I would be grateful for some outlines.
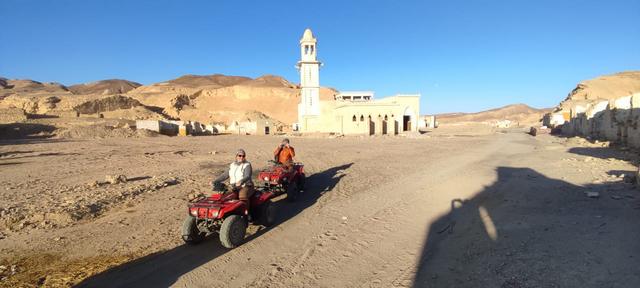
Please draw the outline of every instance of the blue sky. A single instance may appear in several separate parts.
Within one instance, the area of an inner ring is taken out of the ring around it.
[[[318,39],[318,56],[324,63],[320,75],[321,85],[344,90],[372,90],[380,97],[401,93],[422,93],[421,113],[466,112],[479,111],[514,103],[524,103],[539,108],[556,106],[579,81],[617,72],[640,69],[640,1],[547,1],[458,1],[153,1],[49,1],[3,0],[0,4],[0,77],[59,82],[68,85],[110,78],[121,78],[148,84],[174,78],[186,74],[223,74],[256,77],[265,74],[280,75],[293,82],[299,82],[295,64],[299,57],[298,42],[305,28],[310,27]]]

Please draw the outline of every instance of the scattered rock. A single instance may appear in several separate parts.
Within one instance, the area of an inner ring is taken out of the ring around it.
[[[176,178],[172,178],[172,179],[165,180],[163,183],[163,187],[165,187],[179,184],[179,182]]]
[[[91,188],[96,188],[100,186],[100,182],[96,181],[95,181],[88,183],[88,186]]]
[[[599,192],[593,191],[585,191],[586,196],[590,198],[599,198],[600,196]]]
[[[127,182],[127,177],[124,175],[107,175],[106,178],[106,182],[110,184],[114,184],[125,183]]]
[[[611,195],[610,198],[615,200],[619,200],[623,198],[622,196],[615,195]]]

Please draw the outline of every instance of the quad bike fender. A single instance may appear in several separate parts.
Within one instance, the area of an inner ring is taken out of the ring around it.
[[[228,215],[234,214],[243,215],[246,210],[246,207],[244,202],[238,200],[227,204],[222,207],[219,211],[218,216],[219,219],[223,219]]]

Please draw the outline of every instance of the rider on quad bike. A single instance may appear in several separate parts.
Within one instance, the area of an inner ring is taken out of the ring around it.
[[[290,142],[288,138],[284,138],[279,146],[275,149],[274,154],[274,161],[286,168],[288,172],[291,172],[294,163],[292,158],[295,157],[295,152],[294,147],[290,146]]]
[[[236,154],[236,160],[229,165],[229,169],[216,178],[213,182],[215,186],[229,178],[230,182],[229,190],[238,189],[238,196],[239,200],[245,202],[247,210],[250,210],[250,203],[249,199],[254,192],[254,185],[251,178],[252,176],[252,170],[251,163],[246,160],[246,154],[243,149],[239,149]]]
[[[275,224],[275,210],[271,199],[276,196],[274,192],[264,187],[258,187],[254,189],[251,179],[251,164],[245,159],[246,155],[245,151],[241,149],[237,151],[235,161],[231,163],[228,170],[213,181],[214,191],[223,193],[215,193],[208,197],[199,197],[189,202],[187,211],[189,216],[183,221],[182,232],[182,239],[188,244],[196,244],[204,240],[207,235],[218,233],[222,246],[230,249],[241,245],[246,234],[246,229],[250,223],[268,226]],[[230,185],[225,185],[221,182],[230,178]],[[252,209],[248,210],[250,205]]]

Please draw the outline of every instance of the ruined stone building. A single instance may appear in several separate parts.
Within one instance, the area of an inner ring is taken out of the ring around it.
[[[606,99],[574,101],[566,107],[560,107],[555,111],[546,115],[543,119],[543,124],[552,127],[560,128],[563,134],[570,136],[582,136],[600,140],[611,141],[623,145],[634,147],[640,147],[640,93],[635,93],[630,95],[614,99]]]

